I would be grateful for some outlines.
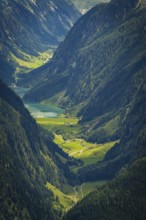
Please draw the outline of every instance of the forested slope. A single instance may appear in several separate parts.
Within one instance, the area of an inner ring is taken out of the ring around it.
[[[54,212],[54,209],[52,204],[53,198],[54,200],[52,193],[45,188],[46,183],[49,182],[59,188],[65,180],[64,173],[68,172],[67,170],[56,155],[56,153],[67,159],[69,159],[67,155],[61,151],[59,147],[53,143],[51,135],[42,130],[24,107],[22,102],[18,96],[17,96],[0,81],[0,196],[0,204],[1,210],[0,215],[0,219],[52,219],[57,220],[60,214],[60,210]]]
[[[70,211],[66,215],[63,219],[66,220],[93,220],[97,219],[102,220],[128,220],[130,219],[135,220],[139,219],[140,220],[144,220],[146,217],[146,191],[145,187],[146,181],[146,175],[145,171],[146,167],[146,158],[137,161],[129,168],[122,170],[118,176],[112,182],[105,185],[89,195],[85,198],[79,203]]]
[[[82,181],[106,178],[112,178],[119,169],[125,164],[141,156],[145,156],[146,152],[145,148],[146,138],[145,132],[146,128],[146,116],[145,112],[146,104],[146,92],[145,88],[146,82],[145,68],[146,56],[146,46],[145,39],[146,31],[145,27],[146,9],[144,1],[128,1],[114,0],[109,3],[96,6],[80,19],[77,23],[71,30],[65,40],[60,46],[49,63],[44,66],[43,72],[45,80],[33,89],[25,96],[25,100],[30,101],[40,101],[48,99],[51,97],[56,98],[57,103],[67,109],[70,114],[74,114],[81,118],[79,124],[83,126],[82,136],[88,140],[93,142],[102,143],[113,140],[119,140],[119,143],[109,151],[102,162],[90,167],[81,169],[78,174]],[[40,72],[36,70],[32,75],[38,80]]]
[[[40,59],[34,60],[34,58],[40,56],[44,52],[48,51],[44,56],[44,61],[49,57],[49,53],[52,54],[52,52],[64,38],[67,33],[72,26],[79,17],[80,15],[74,5],[69,2],[65,0],[59,1],[61,0],[46,0],[42,1],[38,0],[33,1],[29,0],[10,0],[12,1],[4,0],[0,0],[0,27],[1,25],[0,34],[0,59],[1,63],[0,78],[9,84],[14,81],[19,77],[18,73],[26,72],[29,70],[37,67],[37,63],[40,63]]]

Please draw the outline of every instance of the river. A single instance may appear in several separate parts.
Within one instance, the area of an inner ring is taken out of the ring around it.
[[[64,109],[62,109],[52,104],[42,103],[24,103],[25,106],[29,111],[32,116],[36,118],[50,118],[57,117],[61,114],[64,113]],[[23,97],[29,90],[28,88],[24,88],[16,86],[11,86],[11,87],[15,92],[16,93],[22,98],[23,98]]]

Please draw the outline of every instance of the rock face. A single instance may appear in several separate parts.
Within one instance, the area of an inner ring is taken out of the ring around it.
[[[65,0],[59,1],[61,0],[47,0],[43,1],[39,0],[34,1],[30,0],[14,0],[10,1],[6,0],[2,0],[0,3],[0,59],[1,63],[0,78],[8,82],[12,82],[12,75],[17,72],[17,68],[16,61],[20,59],[26,60],[28,55],[30,56],[29,58],[30,60],[32,55],[37,56],[42,52],[49,50],[53,50],[64,38],[64,37],[75,22],[79,18],[80,14],[79,13],[72,4]]]
[[[82,13],[84,14],[85,13],[90,9],[96,5],[96,4],[108,2],[111,0],[83,0],[85,1],[81,0],[71,0],[75,5],[77,9],[79,9],[81,12]]]

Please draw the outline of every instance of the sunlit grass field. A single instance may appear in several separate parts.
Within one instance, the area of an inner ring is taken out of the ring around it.
[[[72,171],[76,173],[79,169],[85,166],[94,164],[102,160],[107,152],[117,143],[117,141],[104,143],[102,144],[90,143],[86,141],[83,139],[77,137],[80,131],[80,129],[78,125],[78,119],[76,118],[71,118],[60,117],[56,118],[36,118],[36,121],[45,128],[54,132],[54,142],[62,148],[69,156],[74,158],[79,159],[83,162],[82,166],[71,167]]]
[[[61,134],[65,140],[69,138],[75,137],[79,134],[80,130],[80,126],[78,124],[78,120],[79,119],[75,118],[59,117],[57,118],[36,118],[36,122],[42,126],[46,129],[50,131],[55,133],[56,134]]]
[[[75,204],[74,199],[74,195],[73,188],[71,188],[72,190],[72,194],[70,190],[70,194],[69,195],[65,194],[59,190],[59,189],[47,182],[46,187],[47,189],[52,191],[54,198],[54,208],[58,209],[59,203],[61,207],[61,209],[65,211],[68,208],[70,208]]]
[[[16,56],[16,55],[11,52],[10,51],[10,56],[13,61],[17,63],[19,67],[17,67],[16,71],[18,74],[21,70],[21,68],[32,69],[38,68],[39,67],[48,61],[52,57],[53,53],[51,50],[49,50],[45,52],[38,54],[38,56],[32,56],[23,52],[19,50],[18,49],[18,53],[20,53],[23,58],[20,58]]]
[[[117,141],[105,143],[106,144],[96,144],[90,143],[82,139],[77,139],[79,138],[73,139],[64,140],[61,135],[55,135],[55,137],[54,142],[60,146],[65,152],[69,154],[69,156],[82,160],[84,162],[83,166],[94,164],[102,160],[109,149],[110,149],[114,146]],[[72,170],[75,172],[77,172],[80,167],[74,167]]]
[[[78,119],[76,118],[68,118],[60,117],[58,118],[36,118],[36,120],[39,124],[44,125],[65,125],[63,126],[67,125],[69,126],[72,125],[77,125],[78,121]]]
[[[106,181],[98,181],[94,182],[88,182],[82,183],[82,184],[77,186],[78,198],[77,196],[78,200],[81,200],[82,199],[90,193],[94,191],[95,190],[96,190],[100,187],[106,183],[108,182]]]
[[[107,152],[116,142],[110,142],[103,144],[98,144],[90,143],[81,138],[75,137],[80,131],[78,124],[78,118],[71,118],[59,117],[57,118],[36,118],[37,123],[38,123],[45,128],[54,132],[54,142],[60,146],[69,156],[80,160],[84,163],[80,166],[76,165],[77,166],[71,166],[70,168],[73,172],[77,173],[79,169],[85,166],[90,165],[102,160]],[[46,189],[51,190],[54,196],[54,208],[58,209],[59,208],[65,212],[76,204],[77,201],[79,201],[93,191],[107,182],[105,181],[99,181],[95,182],[85,182],[74,187],[68,184],[63,184],[61,189],[58,189],[54,186],[49,183],[46,184]],[[68,161],[62,157],[58,154],[61,161],[65,164]],[[68,134],[69,138],[64,139],[64,133]],[[74,135],[70,135],[74,132],[75,131]],[[59,134],[56,132],[59,131]],[[61,133],[62,131],[63,135]]]
[[[61,209],[65,211],[68,209],[72,208],[76,203],[76,201],[79,201],[86,196],[91,192],[95,190],[107,182],[105,181],[98,181],[94,182],[87,182],[83,183],[80,185],[75,186],[76,190],[77,193],[76,194],[73,188],[75,188],[74,187],[67,184],[63,186],[62,190],[60,190],[54,186],[47,182],[46,184],[46,188],[51,191],[52,191],[54,198],[54,208],[58,209],[59,207],[57,206],[60,206]]]

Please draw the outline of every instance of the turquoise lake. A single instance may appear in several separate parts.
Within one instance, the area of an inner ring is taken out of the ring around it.
[[[64,109],[62,109],[54,105],[41,103],[24,103],[25,106],[29,111],[32,116],[36,118],[51,118],[56,117],[61,114],[64,113]],[[16,87],[11,87],[23,100],[23,96],[30,90],[28,88],[24,88],[15,86]]]

